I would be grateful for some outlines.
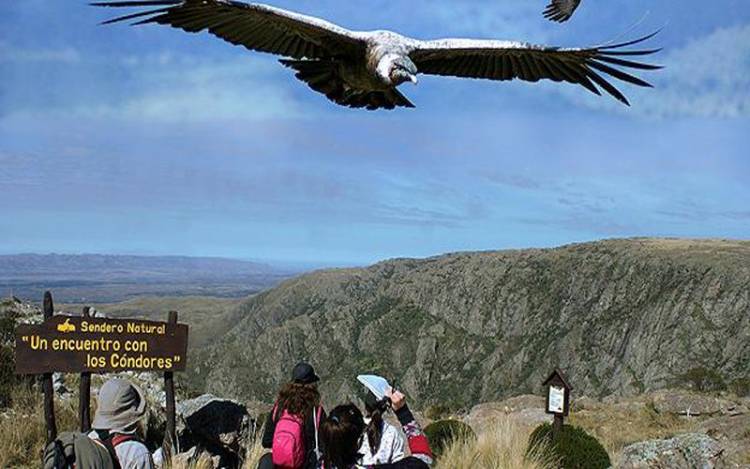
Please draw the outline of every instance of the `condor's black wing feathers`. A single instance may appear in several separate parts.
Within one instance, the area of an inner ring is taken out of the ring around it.
[[[599,87],[625,104],[629,105],[628,100],[605,76],[643,87],[651,87],[652,85],[633,75],[617,68],[645,70],[657,70],[660,66],[619,58],[623,56],[644,56],[656,53],[660,49],[644,50],[621,50],[621,48],[643,42],[657,34],[653,34],[625,43],[585,48],[563,48],[539,46],[519,42],[486,40],[448,39],[432,41],[420,41],[409,55],[421,72],[426,74],[497,80],[510,80],[517,79],[534,82],[544,79],[581,85],[597,95],[601,94]]]
[[[355,53],[364,47],[364,42],[353,32],[324,20],[261,4],[248,4],[230,0],[125,0],[95,2],[91,5],[106,7],[155,7],[150,9],[114,18],[103,23],[108,24],[136,19],[135,25],[154,23],[171,26],[189,32],[207,31],[216,36],[235,45],[241,45],[251,50],[300,59],[327,58]]]

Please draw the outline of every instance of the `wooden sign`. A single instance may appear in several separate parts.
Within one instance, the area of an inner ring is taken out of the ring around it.
[[[117,319],[54,315],[38,325],[19,325],[16,330],[16,374],[39,374],[55,372],[70,372],[74,373],[91,372],[149,371],[172,372],[185,371],[188,339],[188,325],[132,319]]]
[[[546,405],[545,411],[549,414],[553,414],[565,416],[569,415],[570,401],[570,392],[572,389],[561,370],[556,368],[542,385],[547,387]]]

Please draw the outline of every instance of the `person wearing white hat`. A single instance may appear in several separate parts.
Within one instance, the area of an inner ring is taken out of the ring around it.
[[[139,440],[137,435],[141,421],[146,412],[146,402],[144,394],[139,387],[123,379],[115,378],[104,383],[98,394],[98,406],[92,426],[93,430],[88,436],[105,446],[110,453],[114,462],[122,469],[153,469],[154,465],[148,448]]]

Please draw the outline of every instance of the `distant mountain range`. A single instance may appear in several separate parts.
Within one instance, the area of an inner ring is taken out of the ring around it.
[[[300,272],[262,263],[219,258],[175,256],[145,256],[88,254],[76,255],[49,254],[0,255],[0,296],[14,295],[32,301],[39,301],[45,289],[51,289],[58,302],[77,303],[115,302],[142,295],[169,295],[173,296],[198,295],[229,297],[243,297],[275,285],[280,281]]]
[[[296,277],[241,303],[227,323],[235,325],[197,354],[189,377],[194,387],[233,397],[270,401],[296,360],[309,359],[321,375],[321,389],[331,403],[357,396],[356,374],[374,372],[395,380],[420,405],[447,404],[456,409],[523,393],[540,393],[542,381],[555,366],[565,370],[577,396],[599,397],[614,394],[635,394],[679,384],[688,374],[728,385],[750,376],[750,241],[634,239],[604,241],[546,249],[458,253],[425,259],[399,259],[382,262],[366,268],[324,270]]]

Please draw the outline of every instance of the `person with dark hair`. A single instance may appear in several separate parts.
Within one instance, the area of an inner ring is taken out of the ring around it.
[[[362,443],[359,451],[361,456],[359,464],[363,466],[396,462],[404,458],[405,441],[402,435],[396,427],[384,421],[383,416],[390,407],[388,398],[379,399],[369,390],[364,400],[365,408],[365,416],[364,421],[366,425],[365,431],[366,437],[362,439]]]
[[[259,469],[283,468],[288,469],[316,469],[320,458],[319,427],[326,415],[321,403],[321,399],[317,386],[319,379],[311,365],[300,361],[292,371],[292,380],[281,387],[273,409],[266,420],[262,443],[263,448],[271,449],[271,453],[264,456],[259,463]]]
[[[367,426],[360,410],[353,404],[340,405],[333,409],[328,417],[322,422],[320,435],[323,451],[323,469],[359,469],[363,468],[392,469],[427,469],[431,466],[433,457],[428,441],[406,404],[406,397],[398,391],[392,391],[387,394],[391,405],[402,426],[407,439],[411,456],[392,463],[368,465],[359,464],[361,443],[366,436],[365,430]]]

